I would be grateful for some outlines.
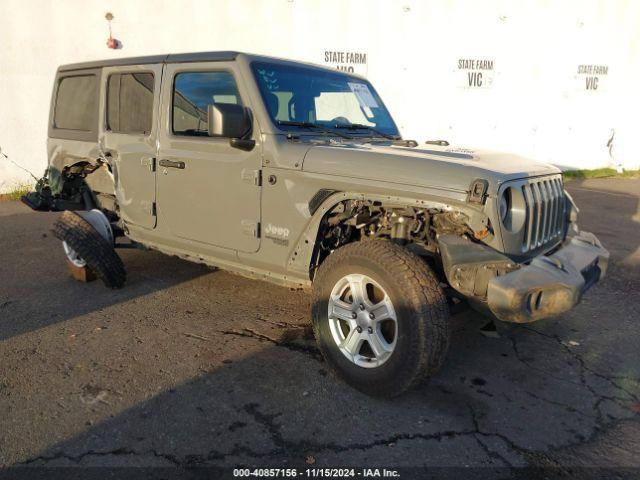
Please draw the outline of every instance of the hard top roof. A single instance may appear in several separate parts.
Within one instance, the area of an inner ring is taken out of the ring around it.
[[[169,54],[146,56],[121,58],[113,59],[92,61],[63,65],[59,67],[60,71],[76,70],[105,67],[165,63],[191,62],[208,61],[234,61],[240,52],[232,51],[218,51],[216,52],[201,52],[191,53]]]
[[[334,67],[316,64],[308,62],[260,55],[256,55],[237,51],[214,51],[210,52],[202,52],[188,53],[168,54],[134,57],[101,60],[78,63],[63,65],[58,68],[60,72],[104,67],[168,63],[204,62],[227,61],[233,61],[240,55],[245,55],[252,59],[266,61],[272,61],[282,63],[292,63],[326,70],[337,71]],[[361,77],[361,75],[350,73],[348,75],[356,77]]]

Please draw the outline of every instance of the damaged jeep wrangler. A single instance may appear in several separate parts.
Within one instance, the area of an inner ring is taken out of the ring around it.
[[[507,322],[530,322],[563,313],[577,304],[585,291],[605,275],[609,255],[594,235],[578,231],[576,210],[558,169],[509,155],[452,148],[444,141],[429,142],[424,148],[403,138],[374,87],[363,77],[314,65],[234,52],[209,52],[111,60],[61,66],[56,72],[48,134],[48,168],[36,191],[23,198],[34,209],[64,211],[54,229],[72,268],[97,275],[108,287],[121,288],[125,282],[125,268],[117,252],[118,248],[144,247],[287,286],[313,287],[312,321],[318,345],[328,364],[349,384],[369,394],[388,397],[402,393],[438,370],[445,358],[450,338],[449,313],[463,299],[479,311]]]

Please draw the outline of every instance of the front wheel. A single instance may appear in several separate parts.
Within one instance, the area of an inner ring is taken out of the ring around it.
[[[448,347],[450,334],[446,299],[437,280],[425,262],[419,257],[400,246],[387,241],[374,240],[352,243],[340,248],[330,255],[320,267],[314,281],[313,324],[317,343],[326,360],[336,373],[349,384],[367,394],[384,397],[396,396],[415,386],[427,376],[436,372],[443,363]]]

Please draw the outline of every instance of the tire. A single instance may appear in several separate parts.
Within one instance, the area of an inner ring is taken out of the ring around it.
[[[314,295],[312,307],[313,328],[318,346],[327,362],[338,376],[351,386],[369,395],[387,398],[397,396],[414,387],[441,367],[448,351],[450,335],[448,304],[438,281],[428,266],[421,258],[400,246],[385,240],[372,240],[345,245],[333,252],[319,268],[314,281]],[[379,310],[384,313],[378,318],[395,317],[395,335],[384,335],[381,326],[363,323],[359,331],[366,327],[370,340],[376,338],[375,342],[363,341],[357,354],[353,355],[354,348],[349,348],[349,339],[364,335],[357,332],[351,337],[352,329],[344,327],[342,317],[350,313],[345,307],[351,303],[351,316],[357,315],[355,322],[366,322],[366,318]],[[352,285],[354,291],[373,291],[381,289],[376,300],[368,293],[364,294],[366,306],[353,302]],[[344,301],[339,287],[347,280]],[[374,342],[383,355],[375,355]],[[357,288],[358,280],[365,286],[363,290]],[[329,307],[335,310],[338,314],[329,314]],[[384,310],[374,305],[387,305]]]
[[[108,288],[120,288],[125,284],[126,274],[122,260],[117,254],[113,246],[98,233],[88,222],[72,211],[65,211],[55,223],[53,233],[55,237],[69,245],[86,263],[87,267],[97,275]]]

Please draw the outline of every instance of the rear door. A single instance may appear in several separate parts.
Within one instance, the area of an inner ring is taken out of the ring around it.
[[[104,97],[103,119],[104,131],[101,143],[102,150],[112,164],[118,204],[121,217],[126,223],[150,229],[156,227],[156,162],[160,92],[162,65],[131,66],[104,68],[102,77]]]
[[[244,252],[256,252],[259,247],[261,151],[257,125],[254,119],[253,134],[256,144],[250,152],[230,146],[230,138],[208,137],[207,105],[218,103],[230,103],[248,106],[248,97],[235,62],[212,62],[204,63],[167,64],[164,71],[162,99],[162,123],[158,167],[158,220],[177,238]]]

